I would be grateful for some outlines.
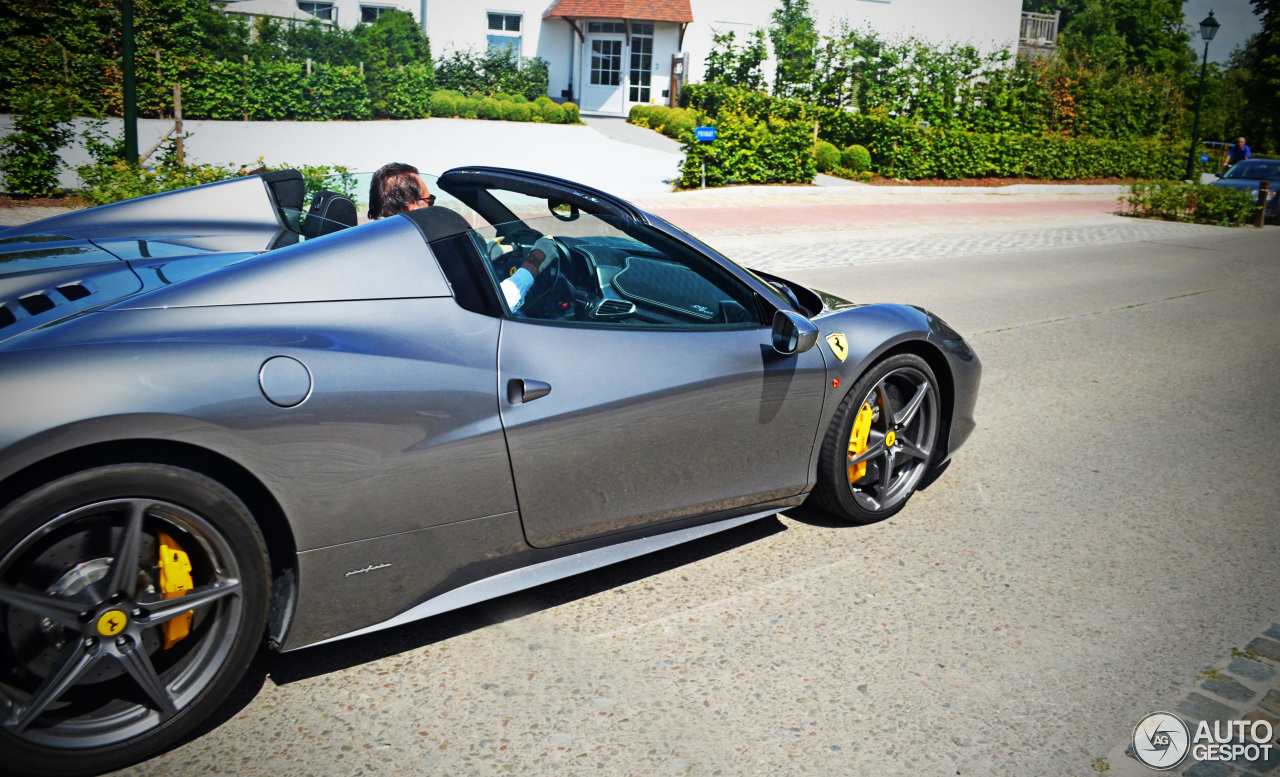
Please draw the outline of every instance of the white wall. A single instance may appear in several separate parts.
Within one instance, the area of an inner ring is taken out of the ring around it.
[[[963,43],[970,42],[985,50],[1016,47],[1021,15],[1021,0],[810,0],[820,34],[827,35],[840,20],[846,19],[854,29],[869,27],[882,37],[891,38],[913,35],[937,43],[948,41]],[[757,27],[767,29],[772,11],[778,6],[777,0],[692,0],[693,22],[686,33],[684,49],[691,54],[690,82],[702,80],[707,55],[711,49],[713,32],[735,31],[739,42]],[[772,74],[771,60],[765,67]]]
[[[323,0],[327,2],[332,2],[338,11],[338,25],[346,29],[350,29],[356,26],[361,18],[361,5],[366,5],[382,7],[392,7],[412,13],[415,19],[419,17],[420,9],[420,0]]]

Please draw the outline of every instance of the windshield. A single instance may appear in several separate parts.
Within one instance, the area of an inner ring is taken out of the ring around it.
[[[762,324],[754,292],[719,265],[657,229],[623,217],[572,212],[481,227],[470,232],[509,315],[518,318],[567,323],[629,327],[697,329],[753,328]]]
[[[1252,160],[1239,163],[1234,166],[1221,177],[1227,179],[1272,180],[1280,179],[1280,160]]]

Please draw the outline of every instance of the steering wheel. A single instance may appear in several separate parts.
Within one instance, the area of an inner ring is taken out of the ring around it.
[[[552,290],[564,285],[561,261],[569,256],[569,249],[559,238],[547,235],[555,245],[557,250],[555,255],[551,256],[548,264],[542,268],[535,279],[533,285],[526,294],[522,307],[533,307],[545,301],[550,297]],[[572,294],[571,290],[566,297],[571,298]]]

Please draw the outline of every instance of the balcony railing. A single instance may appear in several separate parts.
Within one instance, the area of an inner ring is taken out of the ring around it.
[[[1022,12],[1021,24],[1019,38],[1019,54],[1031,58],[1046,56],[1051,53],[1054,49],[1058,32],[1060,13],[1048,14],[1032,12]]]

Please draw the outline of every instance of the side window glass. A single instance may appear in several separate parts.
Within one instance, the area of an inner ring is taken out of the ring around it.
[[[690,329],[715,328],[753,328],[761,325],[754,292],[713,262],[657,230],[627,219],[578,213],[576,209],[552,208],[553,215],[475,229],[471,234],[511,318],[594,326]]]

